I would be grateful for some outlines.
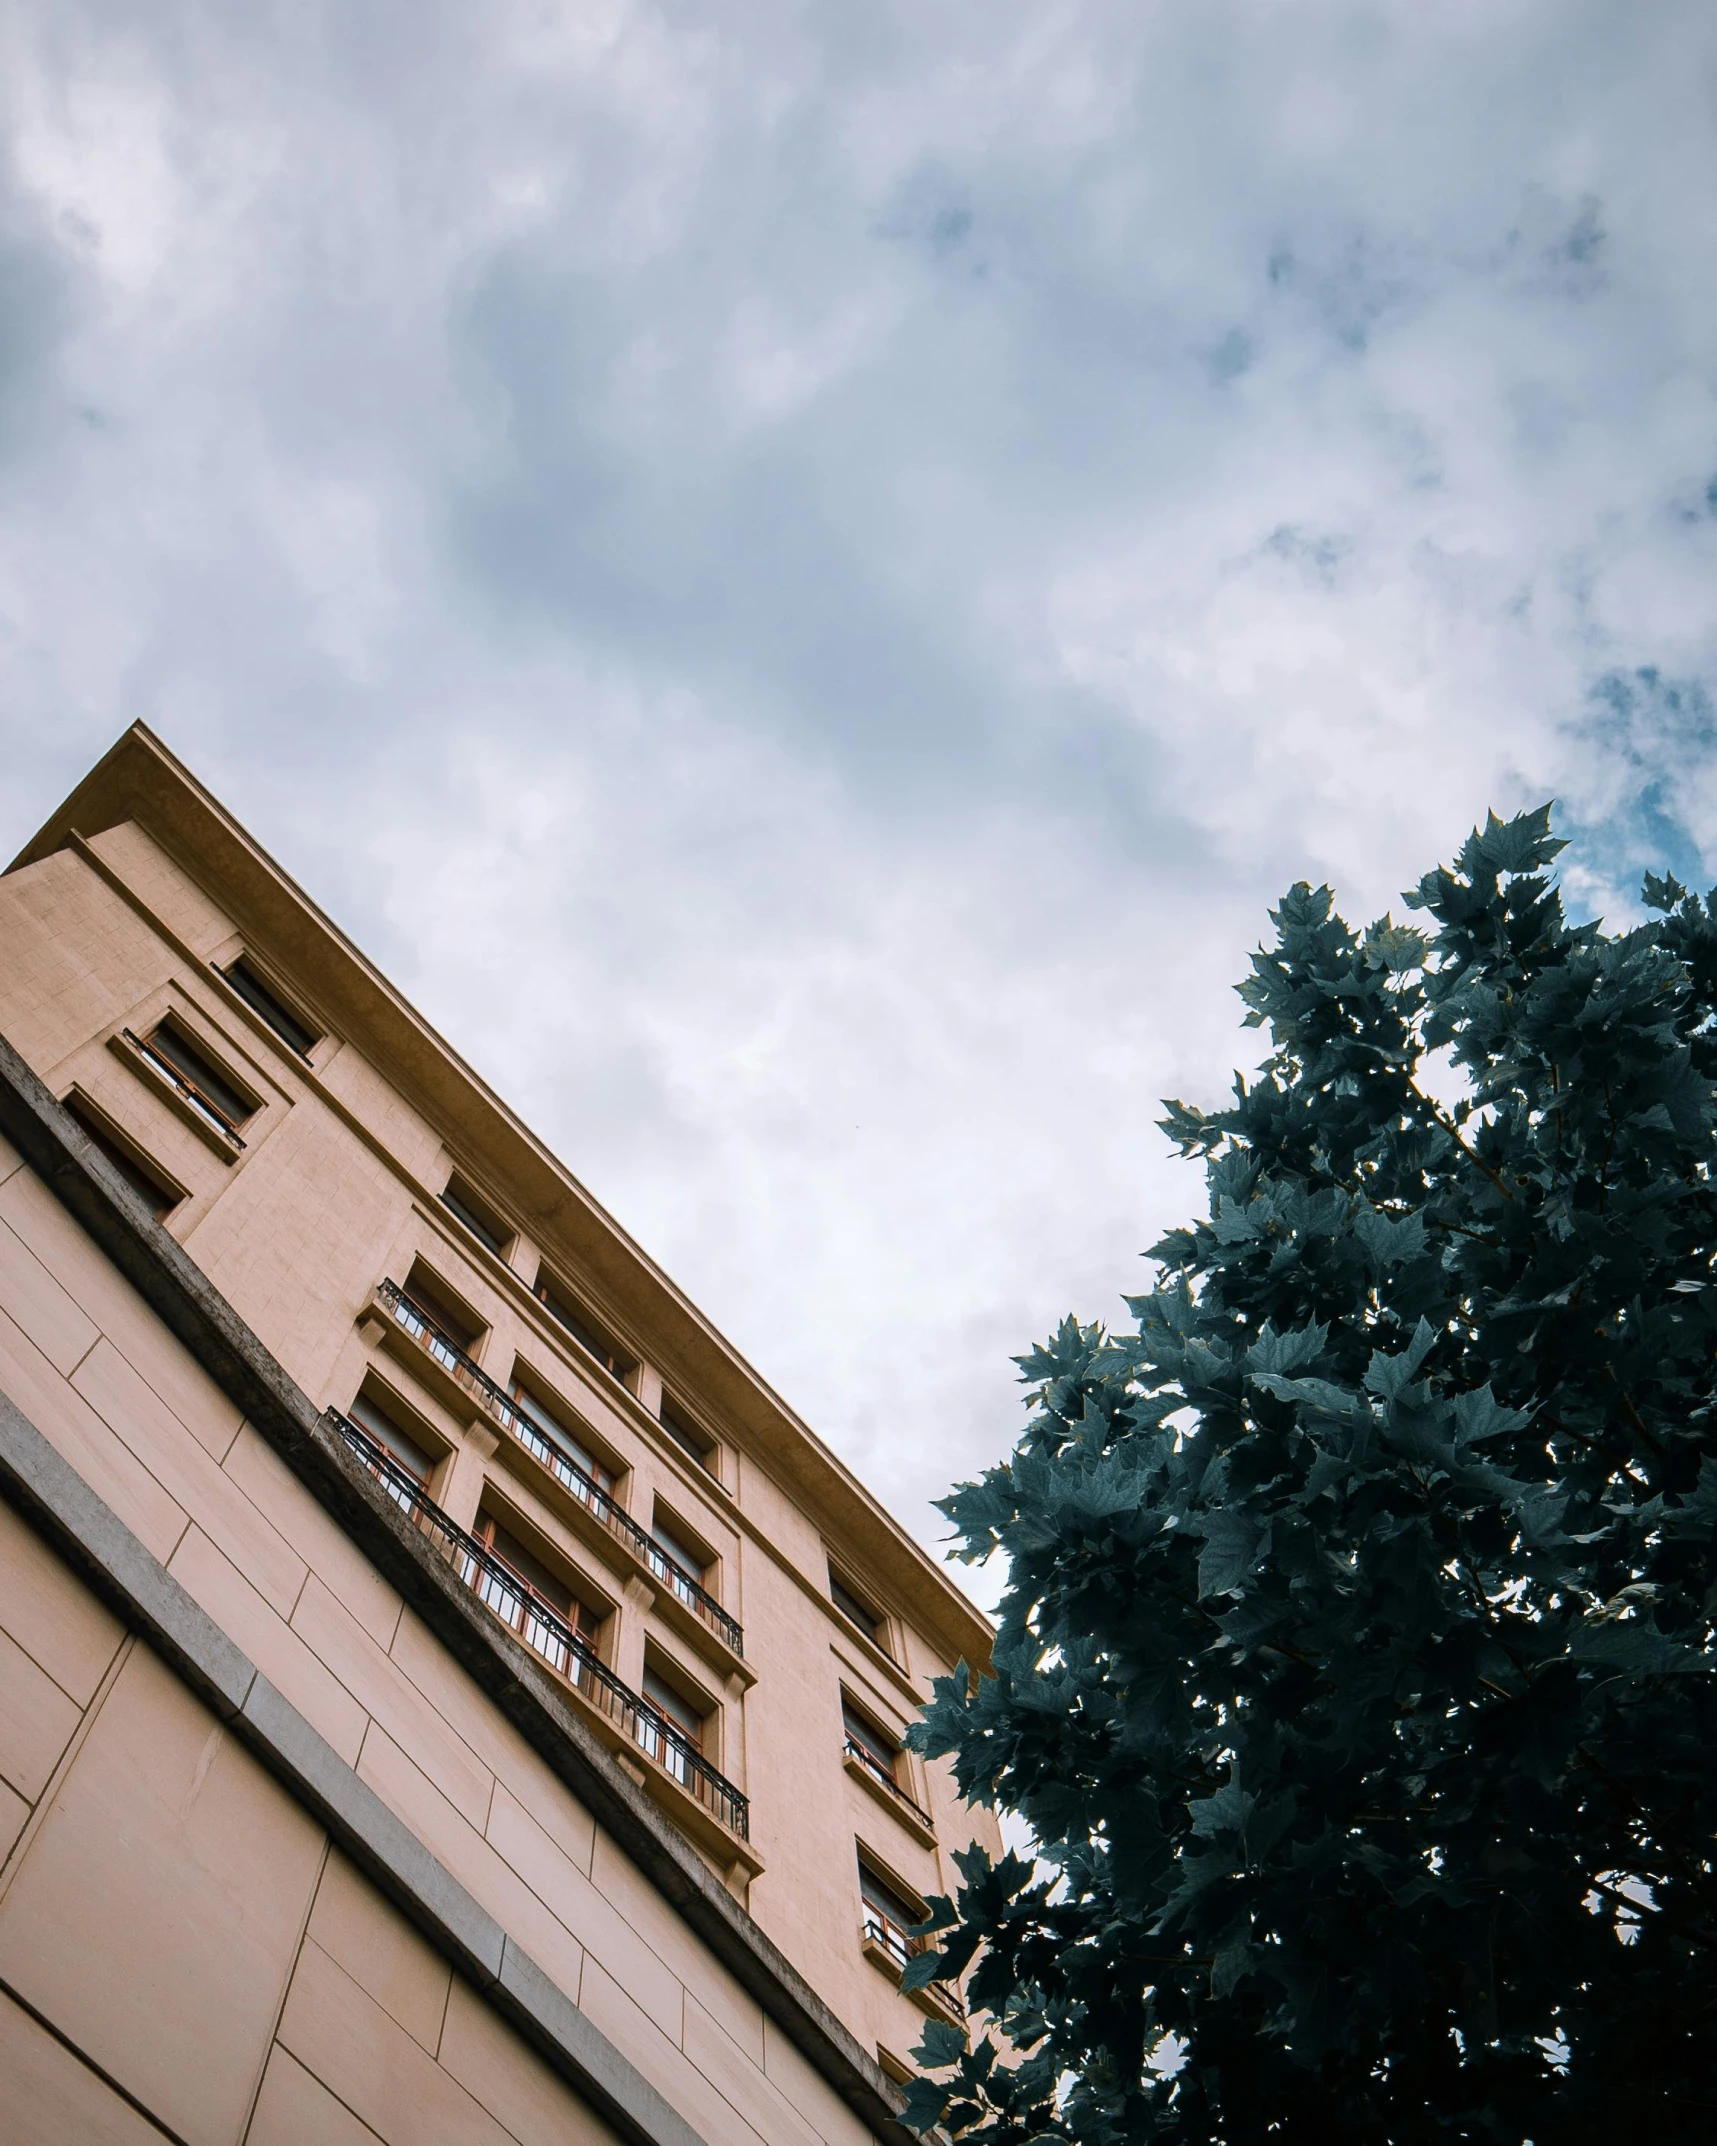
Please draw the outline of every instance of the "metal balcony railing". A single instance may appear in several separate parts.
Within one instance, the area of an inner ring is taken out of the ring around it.
[[[686,1733],[614,1676],[564,1618],[503,1561],[434,1503],[411,1472],[349,1418],[332,1409],[329,1413],[347,1444],[384,1490],[447,1559],[462,1581],[563,1679],[608,1719],[616,1723],[641,1750],[741,1839],[749,1839],[749,1798],[703,1757]]]
[[[867,1901],[863,1908],[861,1928],[863,1938],[881,1948],[902,1973],[910,1960],[935,1946],[934,1938],[912,1935],[897,1922]],[[958,1988],[951,1982],[938,1978],[932,1986],[935,1997],[963,2018],[966,2009],[964,2000]]]
[[[844,1747],[846,1756],[864,1768],[867,1774],[881,1785],[928,1829],[933,1827],[932,1817],[910,1794],[878,1757],[861,1741],[849,1733],[845,1736]]]
[[[455,1380],[484,1404],[486,1412],[555,1474],[558,1480],[646,1565],[647,1569],[734,1652],[743,1656],[743,1628],[698,1581],[667,1553],[603,1488],[541,1429],[398,1284],[387,1278],[377,1291],[399,1326],[414,1337]]]
[[[127,1027],[122,1032],[125,1039],[149,1065],[151,1069],[165,1079],[192,1108],[225,1139],[242,1150],[246,1145],[235,1124],[225,1111],[187,1074],[151,1042]]]

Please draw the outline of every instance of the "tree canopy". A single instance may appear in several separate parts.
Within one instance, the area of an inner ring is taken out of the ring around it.
[[[1344,924],[1327,889],[1293,888],[1239,991],[1272,1051],[1224,1110],[1168,1104],[1165,1130],[1206,1168],[1207,1212],[1155,1245],[1156,1286],[1127,1301],[1136,1332],[1071,1320],[1019,1361],[1033,1411],[1012,1458],[943,1501],[964,1557],[1007,1559],[994,1674],[941,1680],[915,1742],[952,1758],[961,1789],[1029,1826],[1037,1855],[964,1853],[957,1899],[936,1901],[915,1982],[962,1974],[983,2034],[927,2027],[908,2120],[983,2142],[1530,2141],[1717,2138],[1717,1568],[1717,1274],[1717,901],[1648,875],[1645,925],[1613,934],[1563,913],[1548,810],[1486,826],[1405,898],[1426,927]]]

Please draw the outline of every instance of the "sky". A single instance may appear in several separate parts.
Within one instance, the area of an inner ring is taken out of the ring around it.
[[[1212,1103],[1260,1051],[1230,990],[1287,884],[1327,880],[1358,922],[1380,913],[1484,816],[1557,798],[1572,899],[1625,922],[1645,866],[1717,878],[1717,12],[1704,0],[923,0],[712,7],[627,0],[0,1],[0,839],[9,855],[131,720],[153,725],[926,1544],[946,1532],[930,1501],[1009,1449],[1021,1421],[1012,1359],[1070,1311],[1111,1321],[1148,1278],[1142,1251],[1203,1197],[1154,1124],[1164,1095]]]

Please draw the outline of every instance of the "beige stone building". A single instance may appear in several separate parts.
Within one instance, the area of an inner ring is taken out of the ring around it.
[[[0,879],[0,2126],[8,2146],[177,2140],[189,2146],[610,2140],[736,2146],[904,2141],[893,2083],[928,2011],[957,2016],[958,1991],[901,1992],[909,1919],[954,1881],[950,1852],[993,1829],[900,1741],[934,1674],[988,1660],[986,1621],[605,1211],[166,750],[140,726],[123,737]]]

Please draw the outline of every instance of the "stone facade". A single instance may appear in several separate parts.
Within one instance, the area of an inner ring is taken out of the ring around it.
[[[994,1829],[898,1741],[934,1675],[988,1659],[985,1621],[587,1193],[146,731],[126,735],[0,880],[0,1649],[0,2056],[11,2138],[220,2141],[636,2138],[689,2143],[902,2140],[891,2083],[929,2010],[957,2017],[958,1992],[898,1990],[905,1913],[954,1882],[950,1852]]]

